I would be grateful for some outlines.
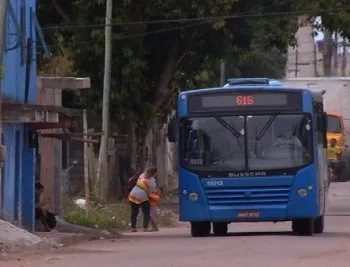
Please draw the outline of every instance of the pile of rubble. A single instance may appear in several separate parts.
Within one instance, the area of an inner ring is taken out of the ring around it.
[[[21,228],[17,227],[10,223],[2,220],[0,220],[0,250],[5,251],[12,251],[43,246],[48,247],[48,246],[55,247],[60,246],[53,241],[48,239],[44,239]]]

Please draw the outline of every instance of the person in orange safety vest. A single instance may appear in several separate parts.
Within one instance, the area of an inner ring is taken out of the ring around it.
[[[150,203],[149,194],[156,192],[156,181],[154,177],[157,172],[157,167],[149,167],[146,171],[142,173],[138,179],[136,184],[131,191],[128,197],[128,199],[131,205],[131,232],[137,232],[136,225],[137,221],[137,217],[139,213],[139,209],[141,208],[143,213],[143,227],[144,231],[149,231],[148,227],[150,219]]]

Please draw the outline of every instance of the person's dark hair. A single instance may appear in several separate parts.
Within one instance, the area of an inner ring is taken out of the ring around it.
[[[149,167],[146,171],[146,175],[147,177],[151,177],[154,176],[157,172],[157,167],[153,166]]]
[[[40,182],[36,182],[35,184],[35,188],[36,190],[43,189],[44,189],[44,187]]]

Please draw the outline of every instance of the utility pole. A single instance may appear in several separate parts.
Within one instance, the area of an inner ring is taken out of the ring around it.
[[[97,170],[97,180],[99,192],[100,200],[104,202],[107,201],[108,183],[108,158],[107,151],[109,120],[109,104],[111,81],[111,68],[112,46],[112,0],[107,0],[106,3],[105,35],[105,64],[104,71],[103,94],[103,100],[102,123],[102,128],[103,134],[101,138],[99,156]]]

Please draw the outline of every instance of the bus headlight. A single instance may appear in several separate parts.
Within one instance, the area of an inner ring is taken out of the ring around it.
[[[307,189],[302,188],[297,191],[299,197],[306,197],[307,195]]]
[[[196,193],[190,193],[189,195],[189,199],[192,201],[197,201],[199,197],[200,196]]]

